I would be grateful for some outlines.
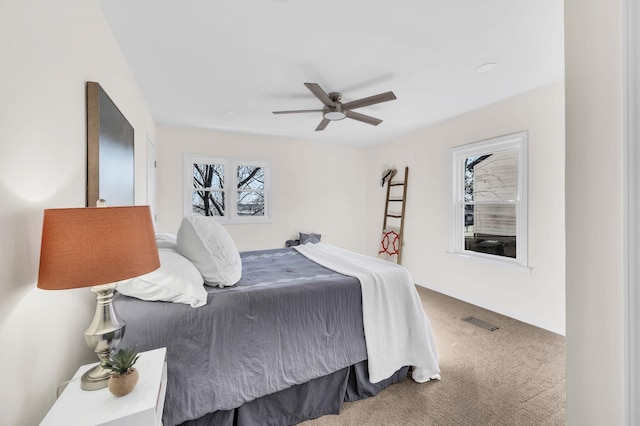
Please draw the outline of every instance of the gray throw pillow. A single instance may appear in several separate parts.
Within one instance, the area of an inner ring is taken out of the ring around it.
[[[319,243],[321,240],[321,234],[309,233],[308,234],[304,233],[299,233],[300,239],[300,244],[315,243]]]

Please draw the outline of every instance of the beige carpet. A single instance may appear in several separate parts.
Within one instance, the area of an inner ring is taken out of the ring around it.
[[[433,328],[439,353],[442,380],[419,384],[409,379],[389,387],[375,397],[352,403],[344,403],[341,415],[330,415],[302,423],[306,426],[363,425],[432,425],[436,426],[459,425],[481,426],[488,425],[530,426],[565,425],[565,341],[564,337],[460,301],[418,286],[418,291]],[[497,331],[489,331],[461,320],[469,315],[500,327]]]

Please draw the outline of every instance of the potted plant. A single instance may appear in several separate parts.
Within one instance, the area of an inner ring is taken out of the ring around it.
[[[111,393],[116,396],[123,396],[131,392],[137,383],[139,377],[139,373],[133,366],[139,358],[138,352],[134,349],[130,349],[122,348],[113,356],[103,362],[101,367],[112,371],[108,386]]]

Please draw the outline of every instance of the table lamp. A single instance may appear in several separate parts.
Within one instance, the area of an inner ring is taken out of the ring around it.
[[[94,390],[107,387],[110,371],[101,368],[102,361],[109,358],[124,336],[125,322],[119,319],[111,302],[117,282],[145,274],[157,269],[160,265],[149,206],[49,209],[44,211],[42,242],[37,288],[55,290],[89,287],[97,296],[97,306],[93,320],[84,333],[87,344],[99,357],[100,363],[81,377],[81,389]]]

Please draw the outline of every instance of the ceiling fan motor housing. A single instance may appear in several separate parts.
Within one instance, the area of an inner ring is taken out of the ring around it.
[[[334,107],[325,106],[323,109],[323,117],[329,120],[335,121],[344,119],[346,116],[345,110],[340,102],[336,102]]]

